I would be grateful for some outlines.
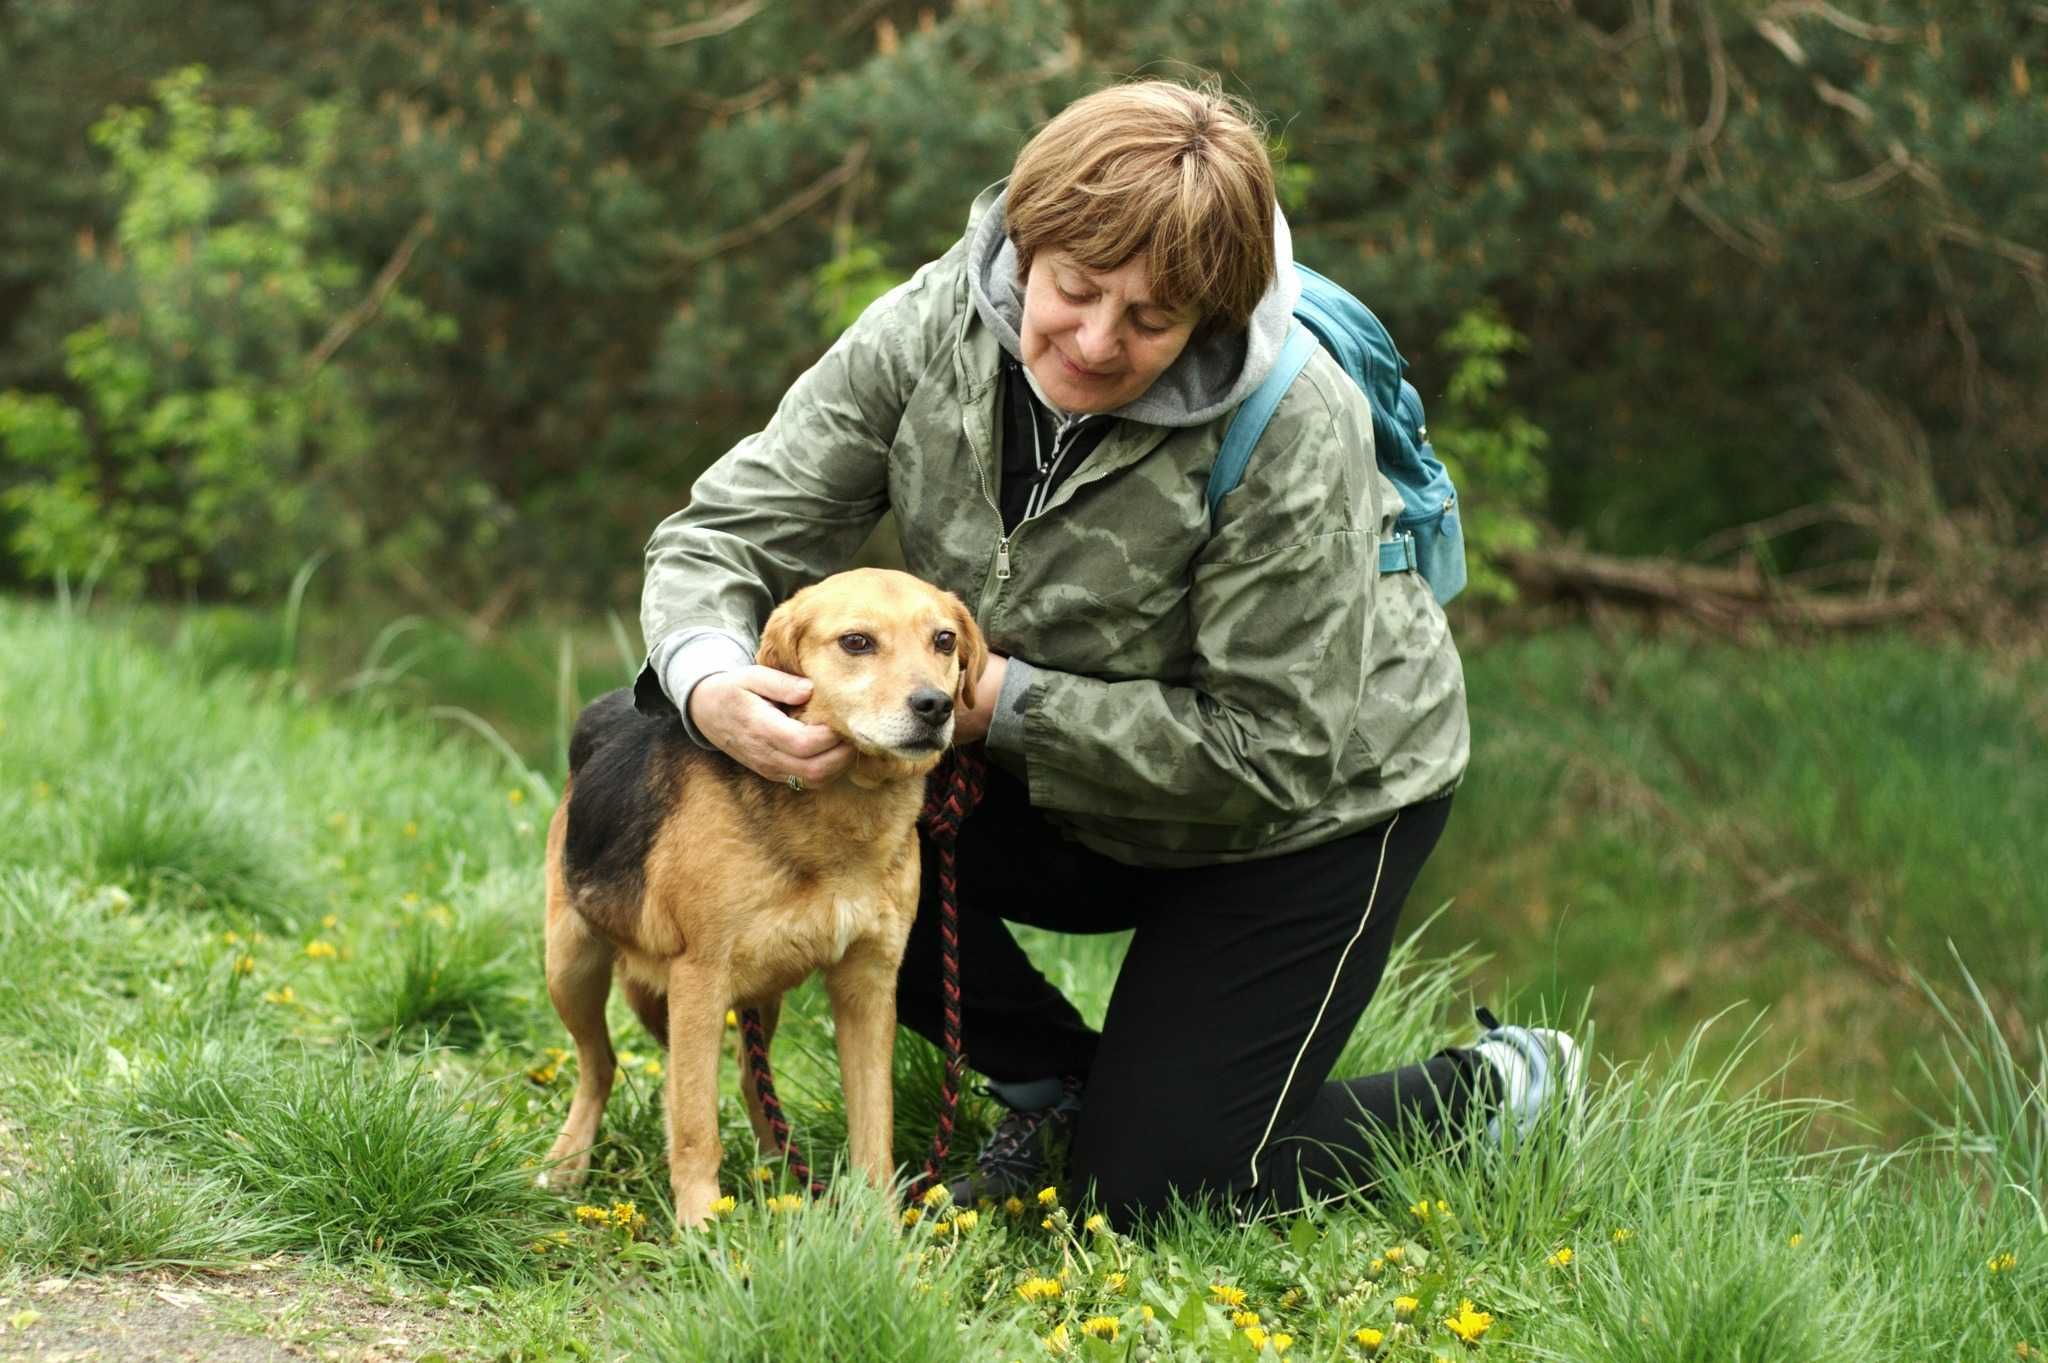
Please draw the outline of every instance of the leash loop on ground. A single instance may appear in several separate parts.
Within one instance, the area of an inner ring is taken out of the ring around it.
[[[984,759],[976,752],[954,748],[927,779],[924,804],[918,819],[921,832],[939,853],[939,929],[941,941],[942,1042],[945,1068],[931,1149],[922,1170],[907,1191],[914,1202],[937,1184],[953,1138],[961,1081],[966,1065],[962,1037],[957,881],[955,847],[960,826],[982,799],[986,772]],[[748,1067],[761,1107],[782,1159],[815,1198],[826,1190],[791,1138],[791,1129],[774,1090],[765,1034],[757,1009],[742,1010],[740,1020]]]

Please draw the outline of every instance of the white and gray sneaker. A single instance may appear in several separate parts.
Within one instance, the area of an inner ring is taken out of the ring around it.
[[[1489,1140],[1498,1145],[1504,1140],[1504,1128],[1511,1123],[1517,1141],[1526,1138],[1544,1111],[1553,1105],[1563,1106],[1569,1119],[1575,1120],[1583,1109],[1585,1093],[1584,1058],[1577,1043],[1566,1033],[1552,1029],[1502,1025],[1487,1008],[1474,1010],[1482,1026],[1487,1029],[1472,1049],[1493,1067],[1499,1079],[1499,1102],[1487,1129]]]

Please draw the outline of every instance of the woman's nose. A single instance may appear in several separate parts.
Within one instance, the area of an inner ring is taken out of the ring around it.
[[[1118,346],[1114,324],[1103,318],[1091,316],[1084,319],[1076,334],[1076,348],[1083,365],[1093,368],[1114,359]]]

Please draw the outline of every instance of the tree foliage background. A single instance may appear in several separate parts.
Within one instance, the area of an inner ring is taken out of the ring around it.
[[[1268,114],[1299,256],[1357,291],[1400,338],[1488,554],[1559,533],[1622,553],[1761,552],[1814,583],[1870,570],[1871,506],[1890,502],[2011,545],[2040,545],[2048,511],[2048,6],[2016,0],[848,0],[537,0],[352,4],[11,0],[0,16],[0,584],[93,573],[133,590],[210,596],[275,594],[312,554],[337,550],[353,576],[450,609],[631,599],[644,535],[869,299],[955,240],[974,192],[1001,175],[1030,131],[1070,98],[1129,75],[1216,76]]]

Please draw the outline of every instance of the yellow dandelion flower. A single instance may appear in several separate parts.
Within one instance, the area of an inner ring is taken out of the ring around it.
[[[1377,1280],[1383,1275],[1386,1264],[1385,1258],[1377,1257],[1371,1260],[1366,1270],[1367,1279]]]
[[[720,1217],[731,1214],[736,1210],[737,1203],[735,1197],[731,1195],[724,1195],[714,1200],[710,1205],[709,1212],[714,1217]]]
[[[1987,1270],[1994,1274],[2010,1271],[2016,1267],[2016,1256],[2010,1250],[1992,1256],[1987,1263]]]
[[[337,914],[330,913],[322,917],[321,924],[324,929],[332,930],[338,926],[339,919]]]
[[[1474,1310],[1474,1305],[1468,1298],[1461,1301],[1457,1314],[1444,1318],[1443,1323],[1444,1327],[1466,1345],[1473,1345],[1486,1333],[1493,1321],[1491,1313]]]
[[[1209,1292],[1218,1304],[1232,1308],[1237,1308],[1244,1305],[1247,1295],[1244,1288],[1218,1283],[1210,1285]]]
[[[1297,1287],[1289,1287],[1281,1296],[1279,1300],[1279,1306],[1284,1309],[1290,1309],[1299,1304],[1303,1297],[1302,1291]]]
[[[553,1063],[560,1064],[567,1061],[570,1054],[568,1050],[560,1047],[544,1047],[543,1052]]]
[[[1062,1295],[1063,1287],[1057,1278],[1045,1277],[1032,1277],[1026,1279],[1017,1289],[1019,1295],[1028,1303],[1056,1298]]]
[[[1405,1256],[1405,1246],[1397,1245],[1384,1250],[1384,1257],[1387,1262],[1398,1264],[1402,1262]]]
[[[1154,1308],[1149,1305],[1140,1305],[1140,1312],[1142,1319],[1149,1322],[1155,1320],[1156,1316]]]
[[[921,1196],[922,1203],[928,1207],[936,1207],[950,1200],[951,1196],[949,1189],[943,1184],[935,1184]]]
[[[1396,1297],[1393,1304],[1396,1318],[1403,1321],[1411,1319],[1419,1304],[1418,1299],[1404,1295]]]
[[[608,1208],[586,1204],[577,1206],[574,1210],[574,1215],[578,1221],[588,1223],[609,1224],[611,1214]]]
[[[543,1066],[531,1068],[526,1072],[527,1078],[534,1083],[544,1086],[552,1084],[558,1076],[559,1068],[556,1063],[551,1062]]]
[[[728,1009],[724,1016],[724,1024],[727,1029],[736,1029],[739,1025],[739,1019],[736,1011]]]
[[[955,1228],[953,1220],[940,1220],[934,1222],[931,1228],[931,1233],[936,1237],[944,1236],[953,1232]]]
[[[767,1198],[767,1205],[771,1211],[778,1213],[793,1213],[800,1212],[804,1205],[803,1197],[793,1192]]]
[[[244,954],[235,960],[233,967],[233,973],[238,976],[246,976],[254,973],[256,962],[253,956]]]
[[[1120,1322],[1114,1317],[1105,1315],[1090,1317],[1081,1324],[1082,1334],[1114,1342],[1119,1336]]]
[[[1084,1222],[1084,1230],[1095,1233],[1105,1233],[1108,1229],[1106,1217],[1100,1213],[1096,1213],[1089,1216]]]
[[[400,897],[401,905],[408,908],[418,907],[422,900],[422,896],[416,891],[409,890],[402,893]]]
[[[1025,1204],[1020,1197],[1012,1195],[1004,1201],[1004,1209],[1007,1214],[1013,1217],[1020,1216],[1025,1209]]]
[[[1042,1219],[1040,1223],[1041,1229],[1051,1231],[1054,1227],[1054,1221],[1050,1216]]]
[[[921,1221],[923,1214],[922,1209],[915,1207],[904,1209],[902,1216],[902,1224],[908,1227],[914,1227]]]
[[[964,1232],[971,1230],[978,1224],[979,1216],[978,1212],[970,1209],[957,1212],[954,1218],[954,1226],[956,1230]]]
[[[1364,1327],[1353,1332],[1353,1340],[1369,1355],[1377,1354],[1384,1342],[1384,1333],[1376,1328]]]
[[[1246,1328],[1259,1325],[1262,1319],[1256,1311],[1238,1310],[1231,1313],[1230,1319],[1234,1328]]]
[[[1803,1242],[1803,1233],[1794,1232],[1788,1239],[1788,1245],[1795,1248],[1799,1247]]]
[[[265,991],[262,996],[263,1003],[276,1005],[288,1005],[296,1002],[295,990],[289,984],[276,989]]]
[[[1120,1294],[1125,1288],[1127,1281],[1127,1275],[1122,1272],[1110,1272],[1105,1279],[1105,1284],[1109,1291]]]
[[[1290,1333],[1282,1332],[1277,1332],[1270,1337],[1269,1343],[1276,1354],[1284,1354],[1294,1341]]]
[[[507,795],[508,803],[516,805],[524,802],[525,794],[523,790],[515,787],[508,790]]]
[[[235,931],[230,930],[223,933],[222,940],[224,945],[232,946],[239,944],[242,940],[241,934]]]
[[[307,943],[304,948],[304,953],[309,959],[320,960],[328,960],[335,959],[338,955],[338,950],[332,943],[322,940],[315,940]]]
[[[1429,1200],[1425,1199],[1412,1204],[1408,1210],[1419,1220],[1427,1222],[1431,1216],[1432,1208]]]
[[[403,836],[409,839],[418,837],[419,825],[415,820],[409,820],[403,825],[402,832]]]
[[[1563,1246],[1546,1258],[1546,1263],[1550,1266],[1562,1269],[1567,1267],[1573,1262],[1574,1252],[1570,1246]]]
[[[646,1226],[646,1217],[637,1211],[636,1205],[632,1202],[620,1202],[613,1204],[610,1214],[611,1224],[625,1230],[630,1234],[637,1235]]]
[[[645,1076],[653,1078],[661,1077],[664,1071],[660,1058],[648,1058],[640,1067],[641,1071]]]
[[[1064,1322],[1055,1326],[1043,1341],[1045,1347],[1050,1353],[1061,1354],[1067,1352],[1069,1340],[1068,1327]]]
[[[1264,1331],[1259,1327],[1254,1325],[1245,1327],[1243,1331],[1244,1336],[1255,1350],[1263,1350],[1267,1337]]]
[[[2019,1342],[2016,1348],[2016,1357],[2025,1360],[2042,1357],[2042,1352],[2031,1347],[2029,1343],[2023,1340]]]
[[[760,1183],[767,1182],[773,1179],[774,1175],[772,1170],[764,1166],[757,1166],[752,1172],[752,1177],[755,1182]]]
[[[1633,1238],[1633,1230],[1624,1227],[1615,1229],[1612,1233],[1612,1242],[1618,1245],[1625,1243]]]
[[[1049,1186],[1037,1192],[1036,1199],[1039,1205],[1048,1207],[1057,1206],[1058,1202],[1058,1190],[1054,1187]]]

